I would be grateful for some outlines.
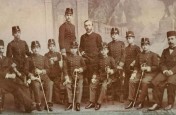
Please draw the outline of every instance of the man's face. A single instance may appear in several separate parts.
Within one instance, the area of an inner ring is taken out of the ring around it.
[[[4,46],[2,45],[0,45],[0,54],[3,54],[4,52]]]
[[[141,46],[143,51],[146,52],[146,51],[150,51],[150,45],[148,44],[144,44]]]
[[[84,26],[87,33],[90,33],[92,31],[93,27],[93,25],[91,21],[88,21],[84,23]]]
[[[49,50],[50,51],[55,52],[56,47],[55,46],[54,44],[50,44],[48,48]]]
[[[71,22],[72,18],[73,18],[73,14],[65,14],[65,18],[67,22]]]
[[[104,48],[100,51],[103,56],[106,56],[108,54],[109,50],[106,48]]]
[[[168,43],[170,47],[174,47],[176,44],[176,36],[171,36],[166,39],[168,39]]]
[[[129,44],[133,44],[134,42],[134,37],[127,37],[127,41]]]
[[[119,36],[117,33],[113,33],[115,34],[111,34],[112,40],[118,40]]]
[[[73,55],[77,54],[78,49],[76,48],[71,48],[70,50],[72,54],[75,54]]]
[[[33,54],[39,54],[40,50],[40,47],[38,46],[34,47],[32,50]]]
[[[13,33],[14,38],[20,39],[21,32],[20,31],[16,31],[18,32]]]

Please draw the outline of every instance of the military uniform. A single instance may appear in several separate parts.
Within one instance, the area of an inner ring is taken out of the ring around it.
[[[15,72],[11,71],[13,70],[11,66],[13,62],[12,61],[11,59],[4,56],[0,57],[0,90],[1,88],[0,95],[2,96],[4,95],[4,91],[7,92],[12,93],[15,98],[16,96],[17,101],[21,104],[24,105],[25,111],[27,112],[31,112],[32,110],[32,98],[31,100],[29,96],[29,92],[28,88],[13,81],[13,79],[9,78],[7,78],[7,74],[11,74]],[[4,100],[1,100],[0,103],[1,106],[3,106],[3,102],[2,101]],[[0,45],[2,45],[2,41],[0,41]],[[3,99],[2,97],[1,99]]]
[[[59,44],[61,52],[65,52],[65,50],[68,54],[70,51],[71,43],[76,40],[75,31],[75,26],[69,22],[66,22],[62,24],[59,29]]]
[[[49,62],[49,70],[48,75],[50,79],[54,82],[53,91],[53,101],[57,103],[61,102],[60,101],[60,93],[59,95],[60,91],[61,77],[61,72],[62,72],[60,67],[59,64],[60,59],[61,61],[61,57],[60,53],[56,52],[49,52],[44,55],[50,60],[52,58],[57,57],[57,61],[54,61],[54,64],[53,64]]]
[[[65,83],[67,91],[68,99],[68,103],[72,105],[73,101],[73,95],[72,91],[73,91],[75,87],[74,88],[75,83],[74,85],[76,75],[77,73],[77,79],[76,83],[77,81],[76,96],[75,94],[76,98],[76,110],[79,111],[80,109],[80,105],[82,97],[83,85],[83,77],[82,73],[86,68],[85,62],[83,58],[80,56],[76,54],[77,55],[72,54],[68,56],[66,60],[64,60],[64,64],[63,68],[64,72],[64,76],[68,76],[68,77],[70,81],[71,82],[66,83],[65,81]],[[73,43],[72,45],[73,49],[74,47],[76,48],[78,47],[77,42]],[[80,70],[81,68],[81,72],[74,73],[76,72],[76,69]],[[69,110],[69,107],[68,108]]]
[[[139,53],[136,59],[136,64],[135,62],[134,70],[131,76],[129,83],[129,94],[128,98],[131,102],[128,107],[125,108],[127,109],[131,108],[133,104],[132,103],[137,103],[135,102],[134,102],[136,97],[135,98],[137,91],[138,84],[142,76],[141,87],[141,92],[139,96],[137,101],[138,103],[138,109],[141,109],[143,107],[143,103],[148,93],[148,84],[150,84],[153,78],[157,75],[159,68],[159,61],[158,56],[157,54],[152,52],[153,51],[144,51],[143,49],[143,52]],[[142,38],[141,41],[141,47],[146,47],[142,45],[150,45],[149,39],[147,38]],[[145,67],[145,70],[143,70],[141,69]],[[145,72],[144,73],[144,74],[141,73]],[[137,75],[134,75],[135,74]]]
[[[13,62],[18,66],[16,67],[18,71],[23,75],[19,76],[16,74],[18,76],[15,80],[15,82],[16,82],[20,84],[24,84],[26,77],[24,74],[24,66],[26,58],[26,56],[29,56],[30,54],[28,46],[26,42],[26,41],[19,39],[17,39],[13,38],[15,39],[11,41],[7,46],[6,56],[9,58],[12,58]],[[13,34],[18,31],[21,31],[19,27],[20,26],[13,26],[12,28],[12,32]],[[15,97],[14,100],[15,98],[15,103],[17,107],[21,106],[18,104],[18,99],[17,101]]]
[[[145,63],[147,65],[145,66],[150,66],[151,68],[151,72],[145,72],[145,73],[142,80],[142,87],[140,95],[138,99],[139,102],[144,102],[146,95],[147,97],[148,88],[148,84],[150,84],[152,79],[156,76],[158,72],[158,68],[159,62],[158,55],[150,51],[151,52],[145,52],[147,53],[141,52],[137,57],[136,62],[134,70],[136,70],[138,73],[136,78],[132,79],[130,79],[129,84],[129,98],[128,96],[129,100],[130,100],[134,101],[136,90],[137,83],[138,83],[141,76],[141,69],[140,71],[141,65]]]
[[[124,78],[122,72],[123,74],[123,68],[125,60],[125,46],[124,42],[120,41],[113,41],[115,40],[111,41],[108,45],[109,52],[109,56],[113,57],[115,61],[116,67],[117,68],[118,66],[122,68],[118,70],[115,74],[115,77],[116,75],[113,85],[112,83],[112,87],[114,87],[113,92],[114,94],[113,93],[114,97],[117,93],[118,95],[121,103],[122,102],[123,102],[124,85]],[[117,90],[115,87],[118,87]]]
[[[89,101],[93,103],[97,102],[96,101],[95,98],[96,100],[97,87],[98,89],[99,84],[101,84],[100,93],[97,103],[101,104],[106,95],[107,87],[109,83],[110,85],[112,81],[112,77],[111,75],[107,81],[107,77],[106,68],[108,67],[114,70],[114,73],[116,69],[115,64],[115,62],[113,58],[111,57],[100,57],[99,62],[98,60],[98,65],[97,72],[94,73],[97,75],[97,82],[95,84],[91,83],[90,86],[90,99]]]
[[[36,77],[41,78],[42,83],[43,81],[43,87],[45,92],[46,98],[47,103],[48,101],[48,106],[50,107],[52,107],[52,95],[53,87],[53,83],[49,78],[47,74],[49,73],[49,64],[48,60],[49,61],[46,57],[39,54],[31,54],[30,58],[29,56],[25,64],[25,70],[26,76],[27,74],[30,80],[31,78],[31,86],[34,93],[35,102],[37,103],[37,108],[40,112],[41,110],[40,103],[41,105],[40,90],[41,85],[40,82],[37,80],[32,80],[32,77]],[[31,49],[35,48],[36,47],[40,47],[40,45],[38,41],[32,41],[31,45]],[[40,73],[42,74],[37,74],[35,71],[37,70],[35,69],[38,69],[42,71],[46,71],[44,72]],[[49,108],[51,112],[53,110],[50,108]]]
[[[82,56],[86,59],[85,60],[87,68],[86,73],[85,71],[85,76],[88,80],[90,83],[90,80],[93,74],[93,72],[97,65],[97,62],[100,48],[102,47],[101,42],[102,44],[102,39],[100,35],[94,32],[90,33],[92,34],[87,34],[87,33],[81,36],[80,43],[80,48],[79,46],[80,52],[84,52],[83,51],[86,53]]]
[[[125,49],[125,63],[124,67],[125,73],[124,88],[125,89],[124,96],[125,99],[128,98],[128,94],[129,88],[128,90],[129,86],[129,79],[131,76],[132,72],[134,68],[135,61],[137,57],[138,53],[140,53],[140,47],[134,44],[129,44]],[[134,38],[131,38],[129,39],[134,39],[135,35],[134,37],[134,33],[132,31],[128,31],[127,33],[126,31],[126,39],[128,39],[129,37],[133,37]]]

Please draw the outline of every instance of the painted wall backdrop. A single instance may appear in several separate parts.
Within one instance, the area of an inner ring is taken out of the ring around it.
[[[100,33],[104,41],[108,42],[112,40],[111,39],[109,34],[111,27],[118,27],[120,31],[121,40],[125,41],[125,32],[128,30],[133,30],[136,36],[136,42],[139,46],[141,37],[149,37],[152,42],[152,50],[157,53],[161,54],[162,50],[167,46],[166,32],[170,30],[176,30],[176,0],[0,0],[0,39],[4,39],[6,46],[13,38],[11,34],[11,27],[15,25],[19,25],[22,30],[22,39],[26,40],[29,46],[32,40],[40,40],[42,47],[42,55],[47,51],[47,41],[49,38],[53,38],[57,41],[58,34],[58,30],[59,26],[63,23],[64,19],[64,9],[67,7],[73,7],[74,11],[74,17],[73,22],[76,26],[77,40],[79,41],[81,35],[85,33],[83,25],[84,20],[89,19],[93,20],[94,24],[94,30],[99,33]]]

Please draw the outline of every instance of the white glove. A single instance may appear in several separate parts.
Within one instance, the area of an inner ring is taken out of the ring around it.
[[[92,78],[91,80],[94,85],[97,81],[96,79]]]
[[[16,74],[14,73],[11,74],[7,73],[5,77],[7,80],[8,78],[15,79],[16,78]]]
[[[81,55],[85,55],[85,51],[83,51],[82,50]]]
[[[51,58],[49,60],[51,65],[52,64],[53,65],[54,64],[54,60]]]
[[[118,65],[117,68],[118,69],[123,69],[123,67]]]
[[[75,69],[74,72],[82,73],[83,71],[83,69],[81,68],[77,69]]]
[[[71,82],[69,78],[69,76],[65,76],[65,83],[71,83]]]
[[[108,68],[107,70],[107,74],[108,73],[112,75],[114,73],[113,69]]]
[[[27,82],[27,84],[31,84],[31,81],[33,80],[29,79],[25,82]]]
[[[135,72],[134,71],[131,75],[130,79],[132,80],[136,78],[137,73]]]
[[[11,67],[14,68],[17,66],[15,63],[12,63]]]
[[[173,73],[170,69],[168,72],[170,76],[174,74]]]
[[[97,81],[96,78],[97,77],[94,73],[91,80],[94,85]]]

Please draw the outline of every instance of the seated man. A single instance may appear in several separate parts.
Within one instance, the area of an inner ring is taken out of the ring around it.
[[[158,72],[158,68],[159,64],[158,55],[150,51],[150,42],[148,38],[142,38],[141,41],[141,46],[143,51],[142,52],[138,54],[134,68],[134,70],[131,76],[129,83],[129,94],[128,98],[130,102],[127,107],[124,108],[127,109],[128,109],[134,106],[135,106],[136,100],[138,105],[137,109],[139,109],[143,108],[143,103],[148,93],[148,84],[150,84],[152,79],[155,77]],[[138,98],[138,100],[135,98],[137,98],[136,96],[138,92],[137,90],[140,80],[141,79],[142,79],[141,84],[141,92]]]
[[[40,93],[41,85],[43,86],[44,90],[43,92],[45,93],[46,99],[45,101],[47,101],[45,106],[45,110],[48,109],[50,110],[48,111],[52,111],[52,97],[53,83],[49,78],[47,75],[49,66],[48,65],[48,59],[40,54],[40,45],[38,41],[32,41],[31,45],[32,55],[29,57],[28,58],[25,65],[25,69],[26,73],[29,77],[30,79],[28,81],[32,80],[31,81],[31,85],[33,92],[34,90],[34,96],[36,104],[37,102],[36,107],[38,111],[40,111],[42,110],[41,106],[41,102]],[[42,84],[40,83],[43,82]]]
[[[16,70],[14,64],[10,59],[4,56],[3,57],[4,49],[4,41],[2,40],[0,40],[0,87],[1,91],[0,92],[0,96],[2,96],[1,99],[3,99],[3,95],[4,95],[2,91],[3,89],[6,92],[12,93],[14,97],[18,97],[17,98],[20,103],[20,104],[24,105],[25,111],[26,112],[30,113],[31,111],[32,113],[33,107],[32,100],[29,96],[28,91],[27,93],[28,88],[22,85],[18,84],[15,82],[12,81],[17,77],[15,71],[13,70]],[[2,112],[3,108],[3,100],[0,100],[0,112]],[[25,87],[25,91],[24,89]]]
[[[95,110],[99,110],[101,107],[102,102],[106,95],[107,90],[107,86],[112,83],[111,75],[115,73],[116,71],[115,62],[113,58],[108,56],[108,53],[109,51],[106,43],[103,43],[103,46],[101,50],[101,55],[98,62],[97,70],[95,71],[91,81],[92,81],[90,85],[90,98],[89,102],[90,101],[89,105],[86,106],[86,110],[87,109],[91,108],[95,106]],[[99,95],[97,103],[96,102],[97,89],[100,84],[101,84],[100,91],[100,95]]]
[[[152,82],[153,86],[154,84],[153,94],[155,102],[155,104],[147,110],[149,110],[151,111],[159,109],[162,105],[162,102],[164,90],[164,89],[167,84],[167,90],[168,102],[168,106],[165,107],[165,110],[169,110],[172,109],[173,106],[175,101],[175,97],[176,83],[176,31],[170,31],[168,32],[167,33],[167,38],[169,46],[168,48],[164,49],[162,55],[161,54],[160,67],[160,72],[155,78]]]
[[[76,111],[80,111],[80,105],[82,97],[83,85],[83,74],[82,76],[83,71],[87,68],[86,67],[85,63],[82,57],[78,55],[78,46],[77,42],[73,42],[71,45],[71,49],[70,50],[71,54],[68,56],[67,57],[65,61],[64,59],[64,65],[63,67],[65,79],[64,85],[65,83],[67,91],[69,105],[67,105],[69,106],[65,109],[68,110],[72,108],[74,109],[73,107],[74,101],[76,102]],[[75,87],[75,79],[77,84],[76,89],[74,89]],[[77,92],[74,94],[71,92],[73,91],[75,90]],[[74,100],[73,100],[74,98],[75,96],[75,100]]]

